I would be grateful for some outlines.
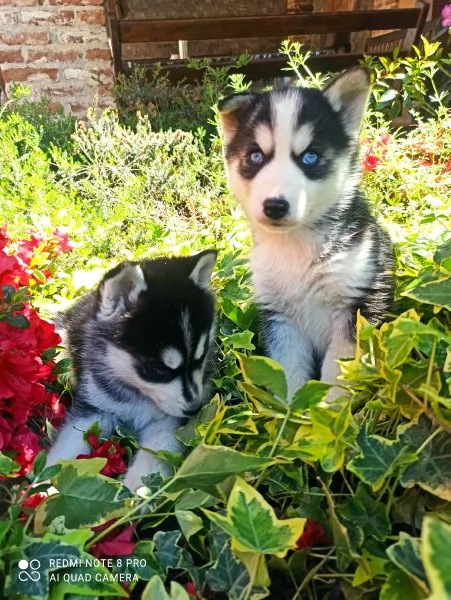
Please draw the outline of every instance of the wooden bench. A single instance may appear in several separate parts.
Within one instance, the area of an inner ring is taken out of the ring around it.
[[[279,37],[283,39],[293,36],[319,34],[337,34],[366,31],[399,30],[398,41],[403,53],[409,52],[405,46],[418,43],[427,15],[429,5],[423,2],[411,9],[393,9],[350,11],[327,13],[293,14],[262,16],[245,16],[237,18],[224,17],[191,19],[145,19],[133,20],[121,18],[117,6],[117,0],[105,0],[105,6],[115,74],[126,72],[135,64],[142,64],[150,68],[157,62],[144,59],[135,60],[127,64],[122,58],[122,45],[131,44],[188,40],[199,40]],[[241,72],[253,80],[287,76],[286,69],[286,58],[278,55],[252,57],[247,64],[239,68],[233,66],[235,61],[229,57],[218,58],[218,64],[232,67],[231,72]],[[308,67],[316,71],[337,71],[360,62],[364,53],[324,53],[320,50],[308,60]],[[187,61],[165,61],[162,66],[172,80],[200,80],[202,73],[188,67]]]

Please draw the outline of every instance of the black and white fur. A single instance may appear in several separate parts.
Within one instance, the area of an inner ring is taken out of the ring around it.
[[[183,419],[197,411],[203,402],[215,319],[214,299],[209,285],[216,258],[216,252],[206,251],[191,257],[173,257],[122,263],[107,273],[96,290],[84,296],[61,316],[69,354],[73,357],[75,388],[73,404],[66,422],[49,454],[49,465],[60,459],[74,459],[78,454],[90,452],[82,434],[95,422],[99,422],[104,436],[108,437],[120,422],[128,424],[138,435],[141,446],[155,450],[179,451],[179,445],[174,435]],[[141,476],[156,471],[168,472],[165,464],[150,453],[139,450],[123,482],[132,490],[141,486]]]
[[[288,88],[268,92],[235,94],[220,101],[218,108],[224,144],[226,167],[231,188],[243,207],[252,229],[254,242],[251,258],[251,267],[257,302],[260,307],[264,338],[269,356],[281,363],[286,372],[289,397],[308,380],[316,376],[329,383],[335,383],[339,372],[337,359],[351,357],[355,352],[355,324],[357,311],[372,322],[378,321],[390,305],[392,293],[393,250],[388,236],[378,225],[360,191],[359,134],[369,91],[369,78],[364,68],[354,68],[345,72],[324,89]]]

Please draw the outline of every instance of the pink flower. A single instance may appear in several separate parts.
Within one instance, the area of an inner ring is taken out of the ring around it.
[[[451,4],[449,4],[444,6],[441,13],[442,21],[442,26],[445,27],[451,27]]]

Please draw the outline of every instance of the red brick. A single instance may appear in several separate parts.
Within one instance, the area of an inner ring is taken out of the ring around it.
[[[50,62],[74,62],[83,56],[83,50],[81,49],[70,48],[56,49],[50,45],[49,47],[29,50],[27,56],[29,62],[41,61]]]
[[[31,45],[37,45],[46,44],[50,43],[50,36],[48,32],[44,31],[39,31],[34,30],[18,33],[0,33],[0,43],[12,46]]]
[[[64,28],[64,30],[56,32],[59,43],[66,44],[83,44],[84,48],[88,44],[106,44],[107,40],[106,29],[102,28],[102,31],[93,32],[91,28],[86,28],[81,31],[75,27]]]
[[[53,12],[45,11],[37,11],[27,12],[23,11],[21,15],[21,22],[28,24],[40,24],[42,23],[62,25],[72,23],[74,20],[74,11],[57,11]]]
[[[83,23],[94,25],[105,25],[105,15],[103,9],[100,10],[88,11],[81,11],[77,12],[77,20]]]
[[[100,6],[103,4],[103,0],[48,0],[48,4],[51,6],[59,5],[70,6]]]
[[[113,85],[113,81],[112,80],[110,84],[105,84],[96,86],[94,92],[98,95],[99,101],[100,102],[103,96],[104,97],[105,96],[109,98],[112,96],[114,87]]]
[[[111,58],[111,54],[109,49],[105,48],[92,48],[86,50],[86,58],[89,60],[110,60]]]
[[[93,67],[90,71],[92,77],[97,83],[102,84],[109,85],[113,80],[113,71],[111,67],[105,68],[99,68]]]
[[[48,87],[52,97],[56,97],[64,99],[65,98],[74,98],[75,95],[82,94],[86,91],[84,87],[77,87],[71,85],[67,86],[60,86],[52,88]]]
[[[87,106],[84,104],[76,103],[72,103],[71,101],[70,106],[70,108],[73,113],[87,112]]]
[[[14,68],[8,69],[8,68],[3,70],[3,72],[5,79],[8,83],[13,82],[23,82],[42,79],[49,79],[55,82],[58,78],[58,69],[42,68],[43,69],[31,68]]]
[[[7,50],[5,51],[1,51],[0,56],[1,56],[1,60],[3,65],[6,65],[10,63],[18,63],[23,62],[23,59],[22,54],[20,50]]]

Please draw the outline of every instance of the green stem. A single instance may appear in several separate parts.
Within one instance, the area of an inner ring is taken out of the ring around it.
[[[272,458],[276,451],[291,414],[290,407],[287,407],[287,411],[277,435],[276,439],[269,453],[268,458]],[[265,471],[263,471],[258,478],[254,488],[257,489],[265,477]]]
[[[439,434],[444,430],[440,427],[438,427],[423,443],[415,452],[418,455],[422,452],[427,445]]]
[[[434,338],[431,354],[429,362],[428,369],[426,384],[428,388],[431,386],[432,375],[434,368],[435,362],[435,358],[437,347],[437,338]],[[424,397],[425,408],[426,408],[427,402],[427,396],[428,396],[427,392],[425,392]]]
[[[297,600],[300,596],[301,593],[305,588],[308,585],[318,572],[328,560],[333,553],[335,549],[333,546],[327,554],[315,567],[311,569],[302,582],[291,599],[292,600]]]
[[[109,533],[119,526],[129,521],[131,516],[136,514],[140,512],[145,505],[149,503],[155,499],[172,484],[173,479],[170,479],[169,481],[153,494],[141,502],[138,502],[134,508],[126,514],[121,517],[115,521],[109,526],[105,529],[100,532],[86,545],[85,549],[88,550],[95,544],[99,541]]]

